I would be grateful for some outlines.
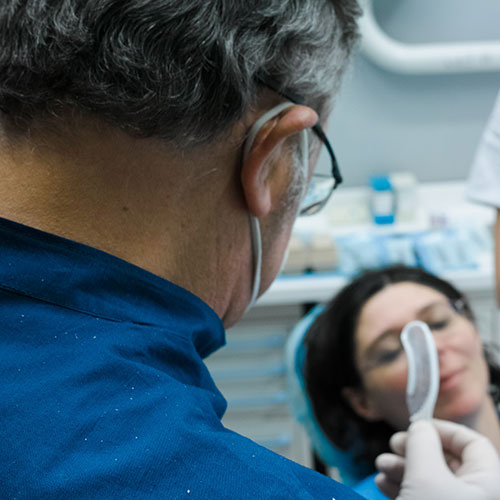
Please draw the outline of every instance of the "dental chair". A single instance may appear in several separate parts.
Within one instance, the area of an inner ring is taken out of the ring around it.
[[[350,486],[354,485],[374,471],[367,465],[360,465],[355,463],[351,453],[335,447],[324,434],[314,414],[311,402],[305,392],[304,367],[306,355],[306,348],[304,342],[305,335],[314,321],[324,310],[324,305],[316,305],[295,326],[287,340],[286,349],[287,382],[290,408],[295,418],[305,429],[311,445],[314,461],[314,469],[325,474],[326,467],[322,464],[335,468],[338,472],[340,481]]]

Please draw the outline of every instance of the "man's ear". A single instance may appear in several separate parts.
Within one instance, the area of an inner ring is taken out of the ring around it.
[[[377,410],[373,406],[369,398],[366,393],[366,391],[361,388],[355,387],[346,387],[342,389],[342,396],[348,403],[356,414],[368,421],[380,420],[380,416]]]
[[[293,167],[288,151],[284,146],[286,139],[314,125],[318,119],[318,115],[311,108],[300,105],[292,105],[273,118],[269,119],[259,130],[243,162],[241,173],[241,179],[244,195],[251,214],[258,218],[268,215],[277,204],[287,189],[288,170]]]

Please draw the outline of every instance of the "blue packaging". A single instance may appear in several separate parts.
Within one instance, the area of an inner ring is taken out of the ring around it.
[[[388,224],[393,224],[395,220],[396,204],[395,192],[394,191],[388,176],[372,176],[370,180],[371,191],[370,208],[373,220],[375,224],[383,225]]]

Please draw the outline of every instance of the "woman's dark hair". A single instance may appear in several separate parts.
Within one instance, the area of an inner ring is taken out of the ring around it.
[[[460,301],[461,305],[460,312],[474,323],[474,316],[466,297],[448,282],[420,268],[397,265],[381,269],[365,271],[344,288],[331,302],[310,328],[305,338],[306,350],[305,370],[304,374],[307,391],[316,417],[327,438],[338,448],[351,451],[355,461],[372,463],[377,455],[388,450],[388,440],[395,430],[388,424],[382,421],[370,422],[357,415],[341,394],[344,387],[361,387],[362,382],[355,363],[355,334],[361,310],[370,298],[388,285],[401,282],[414,282],[434,289],[446,296],[454,303]],[[490,372],[490,391],[496,404],[500,404],[500,369],[489,352],[485,352]]]

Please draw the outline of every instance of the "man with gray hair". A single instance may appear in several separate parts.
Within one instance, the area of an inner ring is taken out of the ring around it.
[[[334,155],[322,129],[357,36],[358,3],[348,0],[3,0],[0,7],[0,304],[2,327],[0,337],[1,495],[10,499],[209,499],[359,499],[346,487],[289,461],[224,428],[220,421],[226,406],[202,360],[224,344],[224,328],[233,325],[278,274],[295,216],[319,211],[341,179]],[[314,175],[314,164],[323,143],[332,157],[332,176]],[[392,485],[397,479],[386,465],[385,473]]]
[[[225,343],[224,329],[239,320],[252,300],[269,286],[278,271],[297,211],[316,211],[332,190],[335,178],[320,179],[306,206],[302,200],[323,138],[320,123],[324,124],[357,35],[358,6],[355,1],[307,0],[4,0],[0,8],[0,217],[0,311],[3,325],[0,351],[2,443],[0,449],[1,497],[23,499],[187,498],[209,500],[228,498],[356,498],[347,488],[287,460],[224,428],[220,421],[226,406],[202,360]]]

